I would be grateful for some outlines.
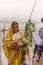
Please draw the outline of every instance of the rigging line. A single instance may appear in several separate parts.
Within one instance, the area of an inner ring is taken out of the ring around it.
[[[33,13],[37,0],[35,0],[35,2],[30,15],[29,20],[31,19]]]

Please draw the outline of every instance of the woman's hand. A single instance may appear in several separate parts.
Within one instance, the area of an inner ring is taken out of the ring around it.
[[[13,41],[10,43],[11,49],[18,50],[22,49],[23,46],[25,46],[21,43],[19,43],[17,42]]]

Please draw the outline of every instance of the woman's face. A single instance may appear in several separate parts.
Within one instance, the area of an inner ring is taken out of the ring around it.
[[[15,23],[12,27],[13,33],[15,33],[19,31],[19,28],[17,24]]]

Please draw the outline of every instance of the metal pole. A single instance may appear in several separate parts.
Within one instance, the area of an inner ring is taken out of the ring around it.
[[[35,0],[35,2],[30,15],[29,20],[31,19],[33,13],[37,0]]]

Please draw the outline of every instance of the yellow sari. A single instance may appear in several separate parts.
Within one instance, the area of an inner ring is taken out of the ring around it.
[[[4,41],[3,47],[6,57],[7,55],[8,60],[12,59],[12,57],[16,51],[17,50],[14,50],[10,49],[10,42],[13,40],[11,40],[14,34],[13,33],[12,28],[12,24],[11,24],[7,33]],[[13,62],[9,65],[20,65],[21,57],[21,50],[19,50],[16,55],[16,56],[13,57]]]

